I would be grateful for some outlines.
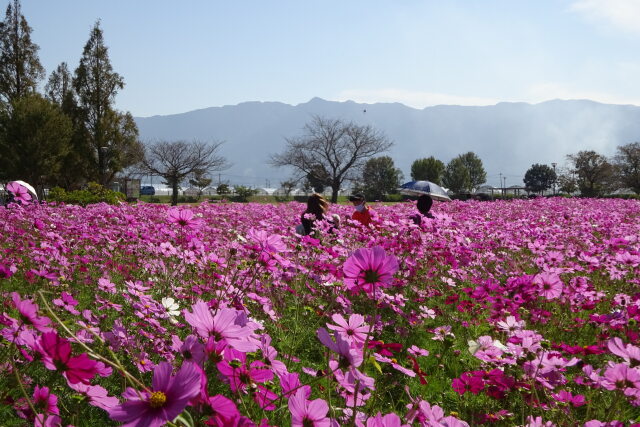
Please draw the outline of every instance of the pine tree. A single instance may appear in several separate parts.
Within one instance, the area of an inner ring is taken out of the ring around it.
[[[99,20],[92,29],[73,80],[73,84],[77,97],[81,120],[86,131],[87,144],[92,154],[88,164],[89,177],[104,185],[108,184],[119,171],[141,160],[143,150],[138,138],[137,127],[130,114],[116,111],[113,107],[116,94],[124,87],[124,80],[118,73],[114,72],[109,59],[108,49],[104,42],[103,34]]]
[[[0,101],[9,107],[11,102],[28,94],[35,92],[38,84],[45,76],[45,71],[40,62],[37,54],[39,49],[38,45],[31,41],[31,29],[21,11],[20,0],[14,0],[7,6],[5,20],[0,23]]]

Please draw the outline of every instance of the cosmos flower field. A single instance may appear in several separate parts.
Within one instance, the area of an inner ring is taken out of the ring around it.
[[[301,203],[267,204],[206,204],[174,208],[148,204],[108,206],[23,205],[0,209],[0,341],[0,418],[2,425],[261,426],[462,426],[487,425],[544,426],[630,426],[640,422],[640,203],[636,200],[555,199],[438,203],[433,207],[435,218],[416,226],[409,218],[415,211],[413,204],[371,205],[377,214],[373,228],[364,228],[348,221],[352,207],[333,205],[330,212],[343,218],[339,229],[322,223],[314,235],[302,237],[293,232],[305,207]]]

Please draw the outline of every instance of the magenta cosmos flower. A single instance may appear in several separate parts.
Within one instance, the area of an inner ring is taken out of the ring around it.
[[[173,421],[185,408],[190,400],[199,395],[201,382],[201,374],[196,365],[186,361],[176,375],[172,376],[172,365],[166,362],[161,362],[154,371],[151,390],[137,391],[129,387],[122,395],[128,400],[109,410],[109,415],[113,420],[126,423],[122,426],[139,427],[146,426],[150,427],[161,426],[168,422]]]
[[[62,371],[69,383],[73,384],[80,383],[89,384],[89,381],[98,373],[99,367],[97,362],[89,358],[87,354],[83,353],[78,356],[71,357],[71,346],[68,340],[59,336],[56,332],[48,332],[42,334],[38,343],[39,351],[42,356],[42,361],[46,368],[50,370],[57,370]]]
[[[294,396],[289,399],[288,406],[291,413],[292,421],[291,423],[292,427],[328,427],[332,424],[327,416],[329,408],[327,402],[321,399],[316,399],[312,401],[307,400],[307,396],[304,389],[299,389]]]
[[[27,188],[14,181],[7,185],[6,190],[13,194],[14,200],[26,203],[30,202],[33,199]]]
[[[391,283],[393,276],[398,269],[398,263],[396,257],[392,255],[387,256],[383,248],[377,246],[373,248],[362,248],[355,251],[346,261],[343,266],[343,270],[345,277],[344,282],[347,288],[355,293],[362,290],[370,294],[375,287],[388,287]]]

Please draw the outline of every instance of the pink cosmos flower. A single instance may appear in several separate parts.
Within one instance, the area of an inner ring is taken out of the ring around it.
[[[89,358],[85,352],[75,357],[71,357],[71,346],[68,340],[61,337],[55,332],[47,332],[42,334],[38,343],[39,351],[42,355],[42,361],[46,368],[50,370],[60,370],[71,384],[75,384],[81,382],[87,384],[98,372],[98,366],[97,362]]]
[[[141,426],[158,427],[176,418],[185,408],[190,400],[200,393],[201,374],[197,367],[191,362],[185,362],[175,376],[172,376],[172,365],[166,362],[161,362],[154,371],[151,390],[137,390],[128,387],[123,395],[127,400],[121,404],[108,410],[111,419],[125,423],[123,426]]]
[[[61,294],[61,298],[57,298],[52,301],[55,306],[61,307],[68,311],[72,314],[79,315],[80,313],[75,307],[79,302],[72,297],[74,296],[64,291]]]
[[[621,339],[616,337],[612,339],[607,343],[608,349],[614,354],[624,359],[626,363],[632,367],[636,367],[640,366],[640,348],[629,344],[625,345]]]
[[[586,403],[584,395],[574,395],[570,392],[565,390],[561,390],[560,392],[552,394],[552,396],[556,401],[560,402],[564,402],[572,405],[575,407],[583,406]]]
[[[327,324],[327,328],[335,331],[343,337],[346,340],[361,347],[364,343],[371,328],[364,322],[364,317],[359,314],[353,314],[350,316],[348,321],[340,314],[332,314],[332,320],[338,325]]]
[[[557,274],[548,272],[543,272],[535,276],[532,283],[539,286],[540,295],[544,297],[548,300],[551,300],[560,297],[562,294],[563,288],[563,284],[560,278]]]
[[[252,331],[249,327],[243,327],[236,323],[240,314],[234,309],[220,308],[214,316],[208,305],[202,301],[197,301],[192,307],[193,312],[185,311],[183,316],[187,322],[196,329],[196,332],[203,338],[213,337],[216,341],[225,340],[233,347],[244,351],[254,351],[258,346],[253,344],[251,349],[245,348],[248,343],[247,338],[251,335]]]
[[[178,225],[185,228],[195,229],[199,227],[201,223],[199,219],[194,219],[194,215],[192,211],[188,209],[171,208],[167,213],[168,219],[170,223]]]
[[[109,396],[107,390],[103,387],[99,385],[88,385],[80,383],[75,384],[70,384],[70,387],[79,393],[87,397],[89,405],[91,405],[108,411],[119,404],[119,400],[114,396]]]
[[[393,276],[398,269],[398,263],[396,257],[392,255],[387,256],[382,247],[377,246],[370,249],[362,248],[355,251],[345,262],[343,266],[343,270],[345,278],[344,283],[347,288],[355,293],[363,290],[370,295],[375,287],[388,287],[392,282]]]
[[[229,425],[229,421],[235,418],[239,418],[240,414],[234,402],[220,394],[208,398],[208,403],[213,411],[213,414],[207,422],[208,425],[221,426]]]
[[[312,401],[307,400],[307,395],[303,389],[299,389],[294,396],[289,399],[288,406],[291,413],[292,422],[291,423],[292,427],[331,427],[331,422],[327,415],[329,408],[327,402],[321,399],[316,399]]]
[[[401,427],[402,425],[400,417],[394,413],[387,414],[383,416],[379,411],[376,416],[367,418],[366,427]]]
[[[51,427],[60,425],[59,410],[57,405],[58,399],[56,395],[51,393],[48,387],[42,387],[36,386],[34,390],[32,402],[37,412],[35,419],[34,426],[40,426]]]
[[[32,197],[27,188],[14,181],[7,184],[6,190],[12,193],[15,200],[23,203],[27,203],[31,201]]]
[[[20,318],[23,323],[30,325],[41,332],[48,332],[52,330],[47,326],[50,322],[49,318],[38,316],[38,306],[28,299],[22,300],[17,292],[12,292],[11,295],[13,302],[20,314]]]
[[[280,235],[270,234],[264,230],[252,229],[247,233],[247,237],[258,244],[261,250],[270,254],[275,254],[281,252],[285,252],[287,248]]]
[[[7,279],[11,277],[12,275],[16,273],[17,269],[16,265],[12,265],[8,266],[1,263],[0,264],[0,279],[4,278]]]
[[[640,373],[637,369],[631,368],[625,364],[616,364],[606,369],[602,381],[602,386],[608,390],[613,390],[617,389],[622,390],[625,395],[630,396],[636,395],[640,390]]]
[[[282,394],[286,397],[291,397],[297,390],[301,389],[305,390],[305,394],[307,398],[311,395],[311,387],[307,385],[302,386],[299,377],[299,373],[286,373],[286,374],[279,376],[282,390]]]
[[[321,343],[341,356],[341,363],[342,367],[352,366],[357,368],[362,363],[363,359],[362,351],[351,347],[348,341],[344,340],[337,332],[334,332],[335,343],[331,338],[327,330],[323,328],[319,328],[317,331],[317,336]]]
[[[246,393],[258,383],[263,383],[272,379],[274,375],[272,371],[268,369],[266,365],[259,361],[254,361],[247,367],[246,354],[231,348],[224,352],[224,360],[216,364],[219,371],[225,378],[234,392],[239,391]]]

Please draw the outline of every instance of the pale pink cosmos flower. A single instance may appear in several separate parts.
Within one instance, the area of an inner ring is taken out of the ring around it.
[[[524,320],[517,320],[515,316],[508,316],[505,320],[496,322],[496,325],[501,331],[506,332],[509,337],[515,332],[520,330],[524,328],[525,324]]]
[[[103,409],[107,411],[119,404],[119,401],[117,397],[108,395],[108,391],[100,385],[89,385],[81,383],[69,384],[70,387],[79,393],[84,395],[89,399],[88,403],[93,406]]]
[[[291,423],[292,427],[331,427],[331,422],[327,415],[329,408],[327,402],[322,399],[317,399],[309,401],[304,390],[300,389],[289,399],[288,405],[291,415]]]
[[[607,344],[608,349],[614,354],[624,359],[626,363],[632,367],[636,367],[640,366],[640,348],[637,347],[630,344],[625,345],[621,339],[617,337],[613,338]]]
[[[347,321],[341,314],[332,314],[332,320],[337,324],[327,324],[327,328],[337,332],[343,338],[353,344],[356,344],[359,348],[363,345],[371,328],[364,322],[364,316],[357,314],[352,314]]]

